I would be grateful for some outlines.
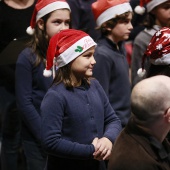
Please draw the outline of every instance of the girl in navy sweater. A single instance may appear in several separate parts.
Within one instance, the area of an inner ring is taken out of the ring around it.
[[[46,68],[44,72],[45,77],[51,75],[51,67],[53,66],[54,56],[58,68],[55,77],[52,87],[49,89],[44,98],[41,105],[42,127],[42,143],[48,155],[47,170],[55,170],[53,169],[62,170],[68,169],[81,170],[106,170],[104,160],[108,160],[111,153],[112,145],[121,129],[121,123],[111,106],[107,97],[102,87],[96,79],[92,78],[93,68],[96,62],[93,56],[96,44],[89,35],[81,31],[71,29],[64,30],[52,37],[50,41],[47,53],[47,61]]]
[[[16,87],[17,105],[22,117],[22,135],[23,147],[26,158],[28,170],[43,170],[45,166],[46,159],[46,155],[43,150],[41,146],[40,137],[40,127],[41,123],[40,112],[40,105],[43,98],[47,90],[51,85],[53,80],[52,77],[48,78],[48,79],[43,76],[43,71],[45,67],[46,52],[48,45],[49,39],[55,34],[59,32],[64,29],[68,29],[70,26],[70,8],[68,4],[65,0],[39,0],[36,5],[32,17],[30,25],[26,32],[32,35],[32,39],[30,43],[28,48],[24,49],[19,56],[16,66]]]

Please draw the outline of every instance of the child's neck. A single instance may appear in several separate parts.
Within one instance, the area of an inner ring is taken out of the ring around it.
[[[113,44],[114,42],[116,46],[119,51],[119,49],[118,42],[120,41],[116,41],[112,35],[108,35],[107,38],[113,42]]]
[[[73,87],[77,87],[81,86],[82,83],[82,79],[80,78],[78,78],[72,75],[71,77],[73,84],[72,82]]]
[[[30,7],[34,2],[34,0],[4,0],[5,3],[9,6],[16,9],[22,9]]]
[[[82,82],[83,81],[78,81],[80,82],[74,82],[73,86],[76,87],[77,87],[81,86]]]

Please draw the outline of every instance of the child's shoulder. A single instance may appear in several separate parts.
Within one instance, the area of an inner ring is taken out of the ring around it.
[[[90,81],[91,86],[94,86],[96,88],[102,87],[101,86],[99,82],[96,78],[91,78]]]
[[[29,49],[28,47],[24,49],[20,52],[20,53],[18,57],[17,62],[27,62],[25,61],[30,62],[31,61],[32,63],[35,59],[35,53],[33,53],[33,52],[30,47]]]

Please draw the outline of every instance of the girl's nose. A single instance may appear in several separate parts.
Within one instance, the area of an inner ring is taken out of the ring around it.
[[[69,28],[68,25],[67,25],[63,22],[61,26],[60,30],[64,30]]]
[[[95,61],[94,56],[92,56],[92,61],[91,62],[93,65],[96,64],[96,59]]]

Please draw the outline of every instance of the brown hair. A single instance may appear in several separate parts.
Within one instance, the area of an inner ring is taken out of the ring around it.
[[[99,29],[100,29],[102,34],[102,35],[106,36],[110,34],[110,30],[109,32],[108,28],[113,29],[118,23],[122,23],[125,22],[130,13],[133,13],[130,11],[125,13],[124,13],[120,15],[117,15],[116,17],[109,20],[105,22],[101,25],[101,27],[96,28]]]
[[[146,27],[148,29],[152,29],[156,22],[156,18],[154,14],[150,13],[147,13],[145,16],[144,21],[143,19],[143,24],[142,25]]]
[[[158,75],[164,75],[170,77],[170,65],[155,65],[151,64],[147,72],[146,78]]]
[[[64,66],[59,68],[56,72],[56,74],[54,79],[53,84],[57,85],[62,82],[63,82],[66,88],[68,89],[72,89],[74,86],[74,84],[73,79],[72,81],[70,74],[71,76],[71,65],[70,63]],[[90,83],[90,78],[85,78],[81,80],[84,81],[86,81],[89,85]]]

